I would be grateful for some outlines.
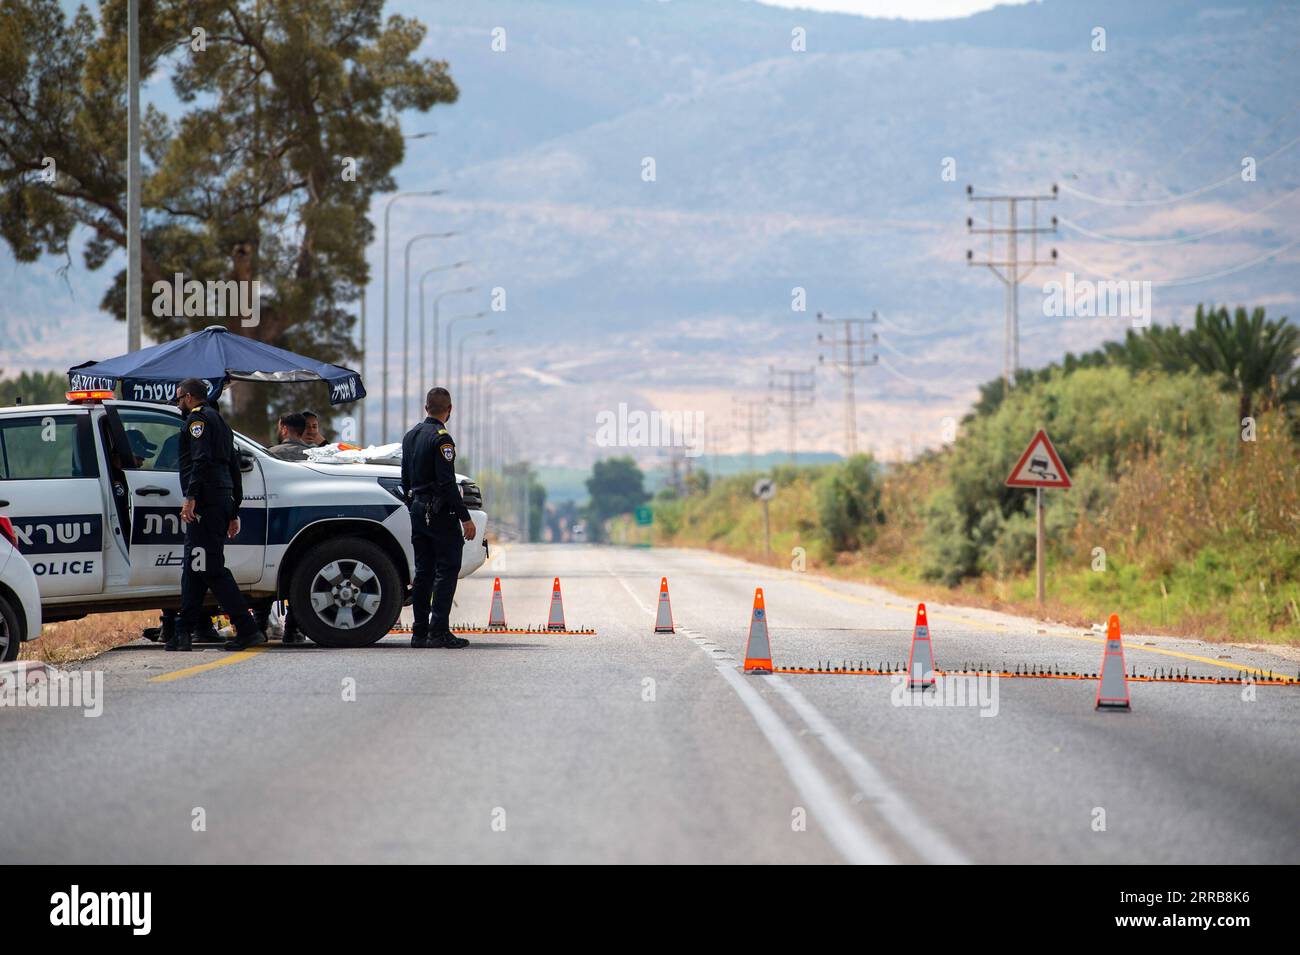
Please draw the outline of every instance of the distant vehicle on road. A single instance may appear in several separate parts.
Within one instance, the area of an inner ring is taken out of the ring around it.
[[[570,533],[572,542],[585,542],[587,538],[586,527],[585,521],[578,521],[572,525]]]
[[[114,400],[111,392],[69,392],[69,403],[0,408],[0,497],[9,501],[16,545],[35,573],[45,620],[77,619],[91,613],[179,606],[183,543],[178,453],[181,415],[165,405]],[[380,640],[398,619],[413,573],[409,513],[401,499],[399,470],[390,465],[289,462],[275,459],[259,443],[235,434],[244,491],[240,533],[225,548],[227,564],[255,610],[268,610],[275,599],[288,598],[299,628],[314,642],[329,647],[360,647]],[[458,475],[461,492],[480,534],[466,542],[460,577],[474,573],[486,560],[486,519],[478,486]]]
[[[12,521],[3,512],[8,506],[8,500],[0,500],[0,663],[15,660],[23,642],[39,637],[42,625],[40,597],[36,578],[31,567],[21,555],[17,547],[18,541]]]

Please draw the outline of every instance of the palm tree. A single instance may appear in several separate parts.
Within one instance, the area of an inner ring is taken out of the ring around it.
[[[1248,316],[1245,308],[1238,306],[1230,319],[1226,306],[1215,309],[1198,305],[1194,328],[1183,339],[1182,344],[1195,367],[1220,379],[1221,387],[1237,394],[1239,399],[1238,420],[1252,416],[1256,395],[1262,392],[1268,396],[1265,406],[1276,402],[1300,355],[1300,331],[1285,317],[1275,321],[1266,320],[1264,307],[1257,307]]]

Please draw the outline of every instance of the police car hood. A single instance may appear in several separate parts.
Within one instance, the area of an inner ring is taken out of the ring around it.
[[[296,462],[300,466],[305,467],[322,474],[377,478],[381,477],[400,478],[400,464],[377,464],[369,463],[347,464],[336,464],[317,462]],[[459,484],[471,480],[468,476],[457,473],[455,478]]]

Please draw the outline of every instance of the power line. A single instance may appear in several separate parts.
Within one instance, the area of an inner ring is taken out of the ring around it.
[[[746,433],[747,463],[747,471],[754,471],[755,443],[755,436],[758,422],[765,418],[767,403],[756,400],[743,400],[733,396],[732,418],[734,427],[742,430]]]
[[[1196,197],[1239,180],[1241,175],[1239,169],[1222,178],[1186,192],[1151,198],[1120,198],[1103,196],[1083,191],[1064,181],[1060,186],[1061,190],[1076,197],[1096,204],[1119,207],[1137,207],[1166,205]],[[1290,149],[1300,141],[1298,136],[1255,162],[1256,169]],[[1300,109],[1300,100],[1287,113],[1271,123],[1263,135],[1267,135],[1280,126]],[[976,190],[990,192],[1006,191],[999,186],[973,184]],[[1077,179],[1077,175],[1071,172],[1063,172],[1060,176]],[[1262,136],[1253,146],[1258,147],[1262,145]],[[1254,147],[1245,155],[1256,151]]]
[[[1051,227],[1039,226],[1038,205],[1039,201],[1056,201],[1059,188],[1054,183],[1050,195],[1005,195],[975,196],[973,186],[966,186],[969,202],[988,202],[988,227],[976,227],[973,217],[967,217],[968,233],[989,235],[987,258],[976,259],[973,250],[967,249],[967,266],[986,266],[1004,283],[1006,294],[1004,325],[1004,391],[1012,386],[1019,362],[1018,287],[1038,266],[1054,264],[1058,253],[1053,247],[1048,260],[1038,259],[1037,239],[1039,234],[1055,234],[1057,222],[1055,215],[1051,219]],[[994,236],[1006,236],[1007,244],[1003,260],[995,257]],[[1031,240],[1028,261],[1020,256],[1020,238],[1024,234]],[[1006,205],[1006,226],[996,226],[996,210]],[[1020,204],[1029,205],[1029,225],[1020,225]]]
[[[880,365],[893,376],[915,388],[909,397],[937,397],[955,401],[961,395],[951,392],[939,392],[934,389],[931,382],[918,379],[910,376],[896,368],[886,359],[882,356],[879,360]],[[907,358],[885,342],[884,344],[901,357]]]
[[[1224,233],[1233,229],[1257,217],[1268,210],[1300,193],[1299,186],[1268,203],[1224,225],[1190,235],[1172,238],[1129,238],[1104,234],[1086,228],[1065,217],[1058,218],[1060,224],[1087,237],[1114,244],[1139,247],[1154,247],[1184,244]]]
[[[1152,287],[1178,287],[1196,284],[1221,278],[1246,270],[1267,260],[1300,244],[1300,236],[1285,244],[1269,251],[1253,259],[1214,273],[1171,280],[1151,280]],[[1062,253],[1060,257],[1072,263],[1090,273],[1111,281],[1128,281],[1102,271],[1086,263]]]
[[[828,338],[819,332],[817,337],[819,343],[830,345],[831,353],[830,363],[840,374],[844,381],[845,393],[845,456],[850,457],[857,453],[857,429],[855,383],[857,369],[877,364],[880,357],[873,351],[871,358],[867,358],[867,345],[874,347],[878,342],[878,334],[873,332],[867,337],[866,326],[880,321],[874,310],[870,319],[856,318],[829,319],[820,311],[816,316],[819,324],[831,325],[837,330]],[[819,362],[826,363],[826,355],[819,355]]]
[[[797,459],[797,422],[799,408],[810,407],[814,402],[815,378],[815,369],[779,369],[769,366],[769,389],[775,393],[773,404],[787,410],[789,425],[788,450],[791,463],[795,463]]]
[[[704,427],[704,442],[705,446],[703,450],[710,463],[709,471],[712,479],[716,479],[719,474],[718,456],[719,446],[724,445],[730,450],[730,433],[724,426],[709,421]]]
[[[1130,207],[1139,207],[1165,205],[1193,198],[1236,181],[1241,181],[1241,171],[1237,170],[1221,179],[1188,192],[1152,199],[1120,199],[1092,194],[1073,188],[1067,184],[1060,187],[1063,191],[1082,199],[1104,205]],[[1256,169],[1300,142],[1300,137],[1296,137],[1268,155],[1258,160],[1255,164]]]
[[[888,318],[878,315],[880,314],[873,309],[873,316],[877,318],[882,327],[887,331],[897,333],[907,337],[927,337],[933,335],[933,330],[921,330],[909,329],[891,322]]]
[[[1213,122],[1206,124],[1201,136],[1194,142],[1184,146],[1179,153],[1162,165],[1159,171],[1164,171],[1173,167],[1192,151],[1207,142],[1221,129],[1229,114],[1229,110],[1217,110]],[[1182,112],[1196,98],[1203,99],[1210,90],[1211,85],[1229,62],[1239,62],[1234,59],[1223,63],[1211,76],[1200,94],[1188,94],[1183,103],[1172,115]],[[1260,32],[1266,32],[1288,6],[1284,2],[1274,10],[1273,15],[1260,27]],[[1281,63],[1287,63],[1300,48],[1300,44],[1296,44],[1286,51],[1281,59]],[[1240,114],[1243,108],[1240,101],[1229,104],[1231,111]],[[1246,68],[1252,73],[1260,67],[1257,63]],[[1282,118],[1270,124],[1274,127],[1282,123]],[[1289,117],[1289,112],[1283,119]]]

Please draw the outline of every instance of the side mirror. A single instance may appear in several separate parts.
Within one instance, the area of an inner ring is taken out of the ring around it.
[[[244,473],[248,473],[253,471],[255,467],[255,458],[250,452],[242,451],[237,451],[240,471]]]

